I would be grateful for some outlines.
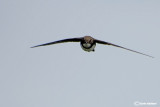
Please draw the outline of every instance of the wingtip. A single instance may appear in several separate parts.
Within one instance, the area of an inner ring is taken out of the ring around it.
[[[32,48],[39,47],[37,46],[31,46],[33,47],[29,47]]]
[[[155,58],[156,57],[150,56],[151,58]]]
[[[154,57],[149,55],[144,54],[144,55],[149,57],[152,58],[156,58]]]

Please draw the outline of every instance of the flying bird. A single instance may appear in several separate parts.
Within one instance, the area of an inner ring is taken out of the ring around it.
[[[39,45],[37,45],[30,48],[33,48],[43,46],[51,45],[60,43],[71,42],[80,42],[81,48],[85,51],[89,52],[93,51],[91,52],[95,51],[95,49],[96,43],[106,45],[110,45],[121,48],[127,50],[137,53],[150,57],[152,57],[152,58],[154,57],[140,52],[129,49],[118,45],[107,42],[100,40],[94,38],[90,36],[83,36],[85,37],[73,38],[64,39],[60,40],[51,42]]]

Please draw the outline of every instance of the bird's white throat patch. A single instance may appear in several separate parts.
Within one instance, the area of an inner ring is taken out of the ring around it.
[[[87,48],[88,48],[92,45],[88,43],[84,43],[83,46]]]
[[[83,46],[81,45],[82,49],[85,51],[90,52],[90,51],[94,51],[94,49],[96,45],[95,44],[92,47],[91,44],[88,44],[88,45],[86,44],[85,45],[83,44]],[[83,48],[86,47],[86,48]],[[90,46],[91,46],[91,47]],[[89,47],[90,47],[90,48]],[[88,49],[87,48],[88,48]]]

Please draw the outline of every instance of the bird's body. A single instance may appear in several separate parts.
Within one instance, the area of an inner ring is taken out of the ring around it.
[[[89,52],[93,51],[91,52],[95,51],[95,49],[96,43],[106,45],[110,45],[121,48],[134,52],[141,54],[146,56],[154,58],[152,56],[145,54],[141,53],[137,51],[132,50],[121,46],[117,45],[107,42],[95,39],[93,37],[89,36],[83,36],[85,37],[76,38],[72,38],[60,40],[52,42],[39,45],[31,47],[32,48],[36,47],[43,46],[51,45],[59,43],[72,42],[80,42],[81,48],[85,51]]]
[[[96,43],[94,39],[95,38],[93,38],[90,36],[85,36],[81,41],[80,43],[83,50],[88,52],[93,51],[94,51],[95,45],[96,47]]]

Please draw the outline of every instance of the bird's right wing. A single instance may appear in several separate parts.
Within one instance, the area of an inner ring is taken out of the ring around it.
[[[79,42],[83,39],[81,38],[68,38],[70,39],[65,39],[56,41],[43,44],[34,46],[30,48],[40,47],[38,46],[44,46],[51,45],[59,43],[72,42]]]
[[[96,39],[95,41],[100,44],[109,45],[110,45],[121,48],[127,50],[137,53],[144,55],[149,57],[154,58],[154,57],[140,52],[129,49],[121,46],[117,45],[107,42],[99,40]]]

